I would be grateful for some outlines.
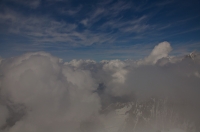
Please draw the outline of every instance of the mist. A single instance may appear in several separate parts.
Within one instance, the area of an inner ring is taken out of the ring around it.
[[[68,132],[157,132],[200,132],[200,95],[200,54],[196,52],[183,56],[170,56],[169,53],[173,50],[169,42],[162,42],[157,45],[148,56],[140,60],[103,60],[99,62],[92,60],[73,60],[68,62],[64,62],[59,58],[45,52],[28,53],[10,58],[6,59],[0,57],[0,131],[3,132]]]

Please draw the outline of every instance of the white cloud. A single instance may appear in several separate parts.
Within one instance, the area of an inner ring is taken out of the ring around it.
[[[9,114],[8,109],[4,106],[0,104],[0,112],[1,110],[0,115],[0,126],[2,126],[6,124],[6,119],[8,118]]]
[[[88,22],[88,19],[85,19],[80,22],[81,23],[85,26],[87,26]]]
[[[183,126],[182,119],[199,124],[199,112],[200,108],[199,99],[199,74],[200,70],[199,66],[200,62],[198,53],[193,59],[186,57],[179,58],[175,56],[172,58],[178,58],[178,61],[171,61],[168,57],[171,47],[168,42],[159,43],[152,51],[149,56],[142,61],[142,65],[138,65],[138,61],[128,60],[127,61],[115,60],[96,62],[92,60],[73,60],[69,62],[63,62],[58,58],[44,52],[29,53],[8,59],[4,59],[0,64],[0,129],[4,132],[25,132],[29,131],[36,132],[53,132],[57,131],[84,132],[100,132],[108,130],[112,132],[121,129],[126,132],[125,127],[128,123],[132,124],[131,120],[136,121],[142,114],[140,111],[136,118],[133,113],[144,107],[141,105],[133,107],[134,101],[138,103],[147,101],[144,106],[148,105],[149,98],[153,96],[161,100],[166,98],[176,109],[170,114],[178,116],[174,121],[180,123],[178,126],[175,122],[174,126],[168,122],[168,118],[162,120],[166,123],[165,127],[170,126],[171,131],[187,130]],[[164,128],[155,125],[154,119],[155,115],[151,113],[152,117],[150,124],[156,128],[151,131],[158,129],[165,131]],[[169,115],[161,115],[157,114],[158,119],[156,121],[161,122],[161,119]],[[133,111],[132,115],[119,115],[127,112],[129,110]],[[171,109],[165,108],[161,113],[170,113]],[[130,128],[131,130],[134,125],[131,125]],[[184,116],[180,118],[179,114]],[[127,109],[125,109],[127,103]],[[135,132],[141,132],[139,130]],[[146,126],[145,124],[140,124]],[[109,128],[109,126],[114,128]]]
[[[113,60],[109,61],[110,62],[104,64],[103,69],[108,72],[111,71],[112,73],[111,72],[113,79],[113,81],[117,83],[124,83],[125,81],[125,77],[127,73],[127,71],[125,69],[126,64],[123,62],[119,60]]]
[[[198,71],[193,74],[197,77],[200,78],[200,75]]]
[[[89,30],[85,30],[81,33],[76,30],[79,23],[70,23],[62,21],[57,21],[50,17],[46,16],[41,16],[43,17],[37,16],[25,16],[11,9],[5,9],[5,13],[0,13],[0,18],[1,18],[0,22],[2,25],[6,25],[8,28],[5,29],[5,32],[17,34],[20,34],[26,37],[31,40],[31,45],[34,45],[34,47],[39,47],[39,50],[45,43],[49,43],[48,45],[44,45],[50,47],[56,42],[65,42],[67,46],[72,46],[70,47],[76,46],[87,45],[91,45],[98,42],[99,43],[108,42],[111,40],[108,37],[109,34],[99,33],[95,33]]]
[[[171,48],[170,43],[166,42],[161,42],[163,43],[160,43],[156,46],[154,48],[148,57],[147,57],[143,60],[138,62],[138,64],[154,64],[160,59],[166,57],[168,57],[169,52],[173,49]]]
[[[84,64],[88,64],[93,63],[91,64],[96,64],[96,61],[92,60],[81,60],[83,59],[79,60],[73,59],[75,60],[73,60],[69,62],[65,62],[65,65],[67,65],[71,66],[75,68],[81,68]]]
[[[59,63],[59,59],[54,57],[46,53],[40,52],[38,53],[29,53],[19,57],[13,58],[9,60],[5,60],[1,69],[3,75],[3,79],[1,81],[1,96],[5,101],[9,100],[15,104],[23,104],[26,109],[26,114],[12,127],[11,127],[9,131],[14,132],[37,131],[39,132],[60,130],[77,131],[79,125],[81,121],[87,120],[92,114],[97,114],[100,107],[99,99],[96,93],[92,92],[98,87],[90,76],[89,71],[84,71],[80,70],[74,71],[67,66],[65,66],[61,63]]]

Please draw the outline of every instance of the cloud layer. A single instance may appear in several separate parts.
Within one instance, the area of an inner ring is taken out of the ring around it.
[[[171,132],[191,132],[188,126],[183,127],[180,117],[185,121],[192,122],[195,127],[194,132],[199,131],[200,117],[199,111],[200,109],[199,96],[200,76],[200,57],[198,53],[193,53],[189,55],[181,57],[171,56],[168,55],[172,48],[168,42],[162,42],[156,46],[148,56],[142,60],[135,61],[131,60],[123,61],[119,60],[115,60],[96,62],[92,60],[73,60],[69,62],[62,62],[62,60],[45,52],[28,53],[17,57],[13,57],[9,59],[1,59],[0,64],[0,131],[5,132],[53,132],[57,131],[62,132],[66,131],[75,132],[115,132],[121,130],[126,132],[133,131],[131,127],[132,120],[138,119],[138,116],[131,115],[130,112],[139,109],[144,112],[139,106],[133,105],[138,103],[142,106],[144,102],[152,99],[159,100],[167,100],[169,103],[165,109],[159,109],[163,115],[156,115],[157,119],[162,116],[162,120],[166,115],[163,113],[169,113],[172,109],[172,103],[174,112],[177,116],[176,122],[177,126],[166,124],[169,128]],[[160,131],[165,132],[165,127],[150,127],[146,125],[149,131],[155,132],[159,128]],[[134,131],[140,132],[145,131],[146,127],[141,127],[136,127]],[[123,113],[125,111],[118,109],[127,106],[126,110],[127,114]],[[116,116],[121,112],[126,116]],[[150,119],[153,123],[154,114]],[[122,128],[122,124],[129,124]],[[148,105],[145,102],[145,109]],[[160,106],[155,105],[158,109]],[[168,126],[174,126],[171,128]]]

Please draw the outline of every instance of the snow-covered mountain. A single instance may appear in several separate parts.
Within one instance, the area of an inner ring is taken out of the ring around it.
[[[108,114],[112,114],[113,121],[112,119],[109,123],[109,121],[103,121],[106,129],[109,132],[195,132],[197,131],[195,125],[194,125],[192,120],[186,118],[188,117],[184,115],[184,111],[182,112],[180,107],[184,104],[179,105],[168,101],[167,99],[162,99],[150,98],[150,99],[143,101],[137,101],[125,103],[115,103],[111,104],[105,109],[102,111],[107,114],[105,115],[111,116]]]
[[[185,58],[191,58],[193,60],[196,58],[197,54],[198,53],[192,52],[191,53],[185,56]]]
[[[183,59],[183,60],[186,59],[190,59],[194,61],[199,62],[200,58],[200,53],[198,52],[192,51],[194,52],[189,53],[189,54],[184,56]]]

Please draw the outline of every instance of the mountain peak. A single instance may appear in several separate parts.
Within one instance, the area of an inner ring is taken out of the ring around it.
[[[192,52],[189,54],[184,57],[186,58],[191,58],[193,60],[196,58],[197,54],[194,50],[193,52]]]

